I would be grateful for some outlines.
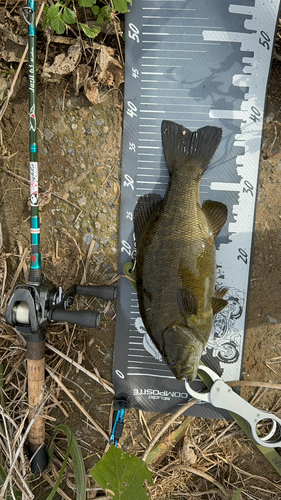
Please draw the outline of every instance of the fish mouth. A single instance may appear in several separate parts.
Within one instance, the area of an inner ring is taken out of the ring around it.
[[[169,327],[163,332],[164,354],[166,361],[176,378],[180,380],[186,378],[191,382],[196,378],[198,368],[204,345],[202,339],[194,332],[186,326],[175,323]]]
[[[192,362],[188,362],[188,360],[181,361],[174,364],[174,360],[168,360],[167,358],[167,362],[171,370],[177,379],[180,380],[188,378],[189,383],[190,382],[194,381],[196,377],[200,359],[199,357],[198,363],[196,359]]]

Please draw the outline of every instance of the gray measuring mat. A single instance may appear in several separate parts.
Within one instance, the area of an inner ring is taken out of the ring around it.
[[[240,379],[243,357],[250,263],[266,92],[280,4],[280,0],[237,0],[231,3],[226,0],[133,0],[133,6],[126,18],[126,59],[120,227],[119,274],[123,274],[123,265],[130,260],[133,249],[133,211],[139,196],[152,192],[165,194],[169,176],[163,153],[161,138],[161,123],[163,119],[177,122],[192,130],[208,125],[223,127],[223,138],[209,168],[202,177],[200,194],[201,202],[208,199],[226,203],[229,213],[227,222],[216,240],[217,286],[228,287],[228,306],[216,315],[208,344],[202,359],[204,363],[219,373],[225,381]],[[177,381],[146,333],[139,313],[137,294],[126,277],[119,280],[113,377],[116,394],[125,393],[130,396],[132,406],[146,411],[159,412],[175,412],[189,400],[184,381]],[[220,412],[205,404],[198,404],[189,409],[188,414],[209,417],[228,417],[227,412]],[[195,381],[193,385],[196,391],[202,382]]]

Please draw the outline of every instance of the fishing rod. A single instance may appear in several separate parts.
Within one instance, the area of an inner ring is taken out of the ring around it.
[[[66,322],[88,328],[98,327],[100,320],[100,314],[95,310],[66,311],[74,303],[74,296],[78,294],[94,296],[108,301],[117,298],[117,288],[113,286],[88,286],[74,285],[64,291],[62,287],[56,287],[49,283],[43,283],[43,277],[41,261],[40,238],[39,193],[38,177],[39,179],[38,158],[37,126],[36,77],[36,27],[35,23],[36,9],[36,1],[28,0],[27,5],[23,9],[23,16],[28,25],[28,53],[29,97],[29,139],[30,161],[30,190],[31,222],[30,226],[31,242],[30,268],[27,284],[20,284],[16,286],[8,303],[6,311],[6,322],[26,337],[26,348],[28,384],[29,421],[34,420],[34,413],[40,397],[42,388],[45,382],[45,334],[44,327],[49,323],[56,321]],[[49,461],[45,441],[45,418],[39,414],[32,424],[28,437],[29,455],[31,462],[31,469],[34,474],[40,474],[47,466]]]

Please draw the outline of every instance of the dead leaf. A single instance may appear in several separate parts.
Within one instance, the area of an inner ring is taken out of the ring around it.
[[[79,95],[79,91],[85,84],[86,83],[90,73],[91,69],[91,67],[87,65],[83,64],[84,65],[80,64],[73,72],[74,84],[75,95],[77,96]]]
[[[42,76],[44,79],[48,79],[48,81],[59,81],[61,76],[64,76],[71,73],[75,70],[79,63],[81,56],[82,52],[82,48],[81,43],[79,38],[77,43],[69,47],[67,56],[63,53],[56,56],[54,61],[52,65],[48,67],[46,64],[43,69]]]
[[[99,68],[97,72],[97,78],[99,82],[105,85],[110,86],[114,88],[118,88],[124,81],[124,69],[118,61],[112,57],[112,52],[106,46],[102,46],[100,51],[97,57],[97,61]]]
[[[95,81],[93,77],[89,77],[84,84],[84,91],[86,95],[86,96],[93,104],[97,104],[100,103],[99,86],[99,84]]]

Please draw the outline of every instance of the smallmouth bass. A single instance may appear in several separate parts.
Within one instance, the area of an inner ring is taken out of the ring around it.
[[[212,327],[214,315],[220,311],[227,305],[227,301],[223,298],[227,291],[226,287],[215,291],[216,260],[214,240],[221,230],[227,218],[227,207],[223,203],[207,200],[200,205],[199,191],[202,174],[207,168],[221,140],[222,129],[211,126],[203,127],[194,132],[174,122],[164,120],[162,124],[162,141],[165,158],[169,173],[169,183],[164,198],[154,193],[144,195],[139,198],[135,208],[133,217],[137,249],[136,280],[140,313],[147,332],[155,344],[177,379],[188,377],[190,382],[195,379],[202,352],[208,341]]]

